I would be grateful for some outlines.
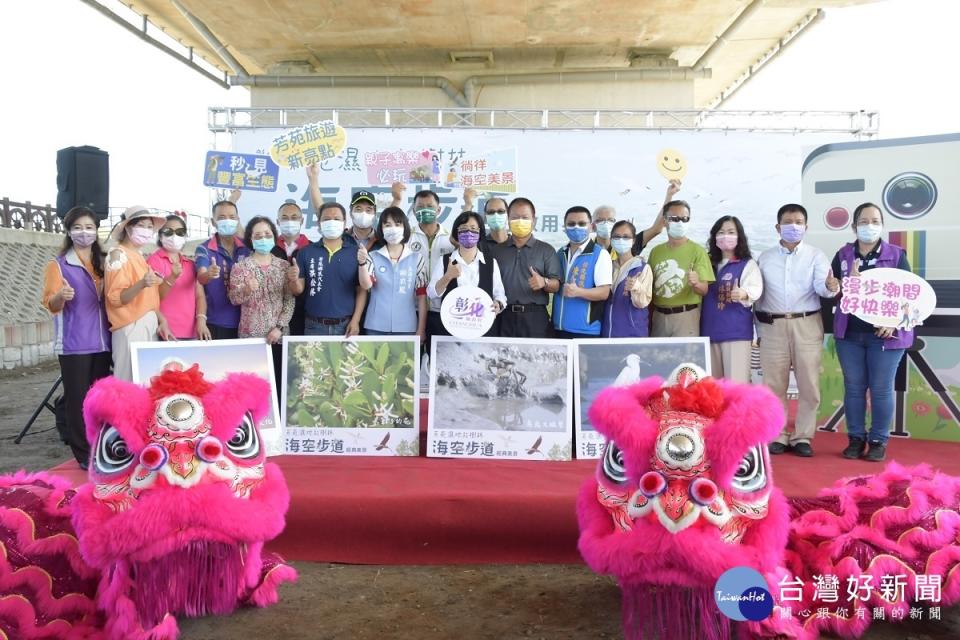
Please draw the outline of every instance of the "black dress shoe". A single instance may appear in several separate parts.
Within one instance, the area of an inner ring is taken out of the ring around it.
[[[774,442],[769,445],[768,449],[770,454],[774,455],[778,455],[784,453],[788,448],[788,446],[779,442]]]
[[[866,450],[866,441],[859,438],[850,438],[848,446],[843,450],[842,455],[844,458],[851,459],[857,459],[863,456]]]
[[[877,462],[885,460],[886,445],[879,443],[870,443],[868,452],[864,458],[868,461],[872,461]]]
[[[810,444],[805,442],[801,442],[792,446],[793,453],[798,456],[803,457],[811,457],[814,455],[813,450]]]
[[[88,469],[88,463],[86,462],[81,462],[79,463],[78,463],[81,470],[87,471]]]

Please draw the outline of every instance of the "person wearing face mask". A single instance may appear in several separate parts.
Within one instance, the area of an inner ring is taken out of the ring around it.
[[[367,292],[360,285],[358,274],[359,266],[356,243],[345,232],[346,209],[338,203],[328,202],[322,204],[318,212],[321,240],[307,245],[298,252],[296,259],[298,271],[297,282],[292,291],[294,295],[304,294],[305,327],[303,335],[343,335],[347,337],[359,335],[361,318],[367,299]]]
[[[443,300],[449,293],[458,287],[479,287],[487,293],[493,301],[493,309],[496,314],[501,314],[506,304],[506,296],[498,263],[489,253],[485,254],[480,248],[480,242],[485,234],[485,223],[477,212],[467,211],[460,214],[452,224],[458,249],[451,254],[443,256],[433,267],[433,276],[427,288],[427,294],[433,299]],[[484,336],[497,336],[499,326],[496,320]]]
[[[213,220],[217,232],[207,241],[198,245],[195,251],[195,266],[197,273],[197,281],[203,286],[207,305],[206,322],[213,339],[226,339],[237,338],[240,315],[240,309],[231,303],[228,295],[230,275],[234,265],[250,254],[250,250],[237,235],[240,229],[238,208],[235,203],[228,200],[217,202],[212,208]]]
[[[486,236],[481,238],[480,244],[481,250],[487,249],[487,245],[491,246],[505,242],[508,237],[507,210],[507,202],[503,197],[495,196],[483,202],[484,220],[484,226],[488,232]],[[477,192],[474,188],[469,188],[464,191],[463,212],[474,212],[473,207]]]
[[[146,207],[135,205],[127,209],[111,232],[110,238],[119,244],[107,254],[104,283],[104,296],[106,300],[106,311],[112,333],[113,376],[120,380],[132,381],[131,343],[175,339],[160,309],[159,287],[163,278],[150,268],[140,250],[156,238],[157,230],[165,221],[165,217],[151,213]]]
[[[611,239],[612,229],[617,220],[615,207],[607,205],[602,205],[594,211],[593,218],[597,244],[610,252],[615,263],[618,258],[612,246]],[[637,256],[649,243],[654,238],[662,232],[665,227],[665,220],[662,215],[657,215],[653,224],[639,234],[635,234],[639,248],[634,247]],[[674,179],[669,181],[664,201],[664,205],[674,199],[681,186],[681,180]]]
[[[714,273],[704,247],[687,239],[692,210],[684,200],[674,200],[665,204],[661,213],[667,227],[668,241],[653,248],[650,254],[649,261],[654,277],[652,337],[695,337],[699,335],[702,297],[707,293],[709,283],[714,281]]]
[[[272,253],[278,233],[272,221],[264,216],[255,216],[245,227],[244,244],[253,249],[253,253],[237,263],[233,270],[228,294],[231,302],[240,308],[241,314],[238,330],[239,338],[263,338],[272,348],[275,373],[280,381],[282,356],[281,344],[283,336],[287,334],[289,323],[294,311],[294,289],[299,275],[286,259],[278,257]]]
[[[177,215],[169,215],[160,230],[157,243],[160,248],[147,258],[147,263],[162,279],[159,287],[160,303],[160,310],[167,320],[171,331],[177,339],[189,340],[198,338],[204,340],[210,339],[210,333],[206,323],[206,302],[203,288],[197,283],[194,262],[181,253],[188,236],[185,221]]]
[[[616,261],[613,266],[613,289],[605,305],[601,330],[601,337],[647,337],[649,333],[649,323],[648,306],[652,297],[653,276],[651,268],[640,255],[642,239],[638,237],[635,226],[631,222],[623,220],[616,223],[611,232],[611,255],[616,255]]]
[[[369,251],[373,249],[378,240],[374,231],[374,225],[376,221],[376,203],[374,194],[365,190],[354,192],[351,201],[351,208],[350,215],[352,224],[349,232],[355,242]]]
[[[508,219],[511,234],[507,241],[490,249],[500,268],[507,300],[506,308],[500,315],[500,336],[507,337],[549,338],[551,332],[550,321],[547,309],[549,294],[559,292],[562,280],[562,271],[557,253],[550,244],[537,239],[532,235],[536,225],[536,212],[533,202],[526,198],[513,198],[508,207]]]
[[[449,234],[438,221],[441,210],[439,195],[434,192],[425,190],[415,194],[413,207],[418,226],[412,231],[409,242],[410,249],[421,254],[427,267],[427,282],[432,278],[432,268],[442,256],[452,253],[454,249]],[[430,335],[446,335],[440,316],[440,299],[430,299],[424,347],[429,355],[430,343]]]
[[[596,337],[600,336],[603,305],[610,295],[613,267],[610,253],[590,239],[591,219],[589,209],[581,206],[574,206],[565,211],[564,222],[565,232],[569,240],[567,245],[557,250],[561,271],[564,275],[564,283],[559,293],[553,297],[552,317],[555,338],[572,338]]]
[[[754,334],[752,305],[762,296],[763,282],[757,263],[752,259],[747,237],[741,222],[737,217],[727,215],[718,219],[711,229],[708,241],[708,252],[717,280],[710,284],[703,302],[701,318],[701,335],[710,339],[711,357],[711,373],[714,378],[723,378],[747,384],[751,381],[751,351]]]
[[[288,262],[288,270],[291,275],[297,274],[296,267],[296,256],[300,249],[310,244],[309,238],[302,233],[303,214],[300,206],[293,202],[286,202],[278,208],[277,224],[278,234],[276,242],[271,252],[275,256]],[[295,296],[294,312],[289,324],[289,335],[299,336],[304,334],[304,295]]]
[[[84,207],[72,207],[62,220],[66,236],[57,257],[48,263],[44,272],[42,303],[54,317],[55,340],[54,349],[59,361],[63,388],[65,431],[60,433],[61,437],[69,446],[77,462],[86,470],[90,455],[90,447],[86,439],[82,408],[86,393],[96,380],[110,375],[111,363],[111,338],[103,296],[104,254],[97,237],[98,219],[92,210]]]
[[[768,446],[771,454],[781,454],[790,449],[799,457],[813,456],[812,441],[816,431],[816,415],[820,400],[819,384],[823,335],[820,298],[833,298],[839,290],[839,281],[835,278],[825,254],[818,248],[803,242],[807,224],[807,212],[800,204],[785,204],[778,210],[776,227],[781,239],[777,245],[763,252],[757,259],[763,281],[763,294],[754,306],[763,380],[788,408],[786,395],[791,367],[794,371],[798,390],[798,404],[792,432],[785,424],[780,436]]]
[[[849,444],[842,454],[847,459],[864,458],[869,461],[885,460],[889,431],[893,421],[895,405],[894,388],[895,375],[904,353],[913,344],[914,332],[909,330],[873,326],[854,316],[843,312],[839,307],[842,292],[831,301],[834,306],[833,331],[836,342],[836,351],[844,379],[844,408]],[[911,271],[905,250],[883,240],[883,215],[880,207],[867,201],[854,209],[852,226],[857,240],[841,247],[832,260],[832,272],[843,278],[876,268],[894,268]],[[866,429],[866,399],[869,392],[871,411],[871,429]]]
[[[426,267],[422,254],[412,251],[408,245],[411,232],[406,214],[399,207],[390,207],[382,211],[376,232],[378,240],[374,251],[370,252],[361,244],[358,249],[359,277],[360,287],[370,292],[363,326],[367,335],[416,334],[423,341],[425,337],[428,307],[426,292]]]

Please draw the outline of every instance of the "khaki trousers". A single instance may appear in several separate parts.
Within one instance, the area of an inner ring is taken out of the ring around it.
[[[751,383],[751,350],[752,342],[744,340],[710,343],[711,359],[711,375],[715,378],[722,378],[741,383]]]
[[[653,309],[652,331],[651,337],[700,337],[700,326],[701,306],[695,309],[671,314],[663,314]]]
[[[759,350],[764,383],[778,396],[787,408],[786,399],[790,367],[793,366],[798,389],[798,407],[793,433],[785,426],[776,441],[788,446],[804,442],[809,443],[813,440],[816,430],[816,416],[820,401],[819,379],[823,346],[823,327],[820,313],[812,315],[800,318],[774,320],[772,324],[757,322],[757,331],[760,342]]]
[[[149,342],[157,340],[158,317],[154,311],[150,311],[131,324],[112,331],[113,376],[119,380],[133,381],[132,358],[131,342]]]

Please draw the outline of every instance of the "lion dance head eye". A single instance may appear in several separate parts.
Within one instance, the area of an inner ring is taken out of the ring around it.
[[[104,474],[112,474],[123,470],[130,466],[135,457],[117,429],[110,425],[103,425],[96,446],[94,458],[94,466],[97,471]]]
[[[616,444],[612,441],[608,441],[604,454],[602,468],[604,476],[613,483],[618,484],[623,484],[627,481],[624,461],[622,452]]]
[[[241,423],[237,428],[232,438],[226,443],[227,449],[231,454],[238,458],[245,459],[254,458],[260,453],[261,447],[259,437],[252,416],[249,412],[245,414]]]
[[[752,447],[741,461],[732,480],[732,489],[743,492],[752,492],[760,490],[766,486],[767,480],[765,470],[763,454],[759,447]]]

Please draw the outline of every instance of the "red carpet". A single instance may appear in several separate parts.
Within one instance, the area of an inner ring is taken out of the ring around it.
[[[576,547],[577,529],[573,504],[580,484],[594,472],[595,461],[549,462],[389,458],[283,456],[272,459],[282,467],[293,496],[285,533],[269,547],[289,559],[367,564],[579,563]],[[810,496],[842,477],[875,473],[879,464],[842,459],[839,454],[847,442],[844,434],[819,433],[814,442],[816,457],[804,460],[788,453],[774,458],[774,481],[789,496]],[[960,475],[960,444],[898,439],[890,442],[889,458],[907,466],[926,462],[948,473]],[[81,483],[85,476],[72,461],[51,470]]]

